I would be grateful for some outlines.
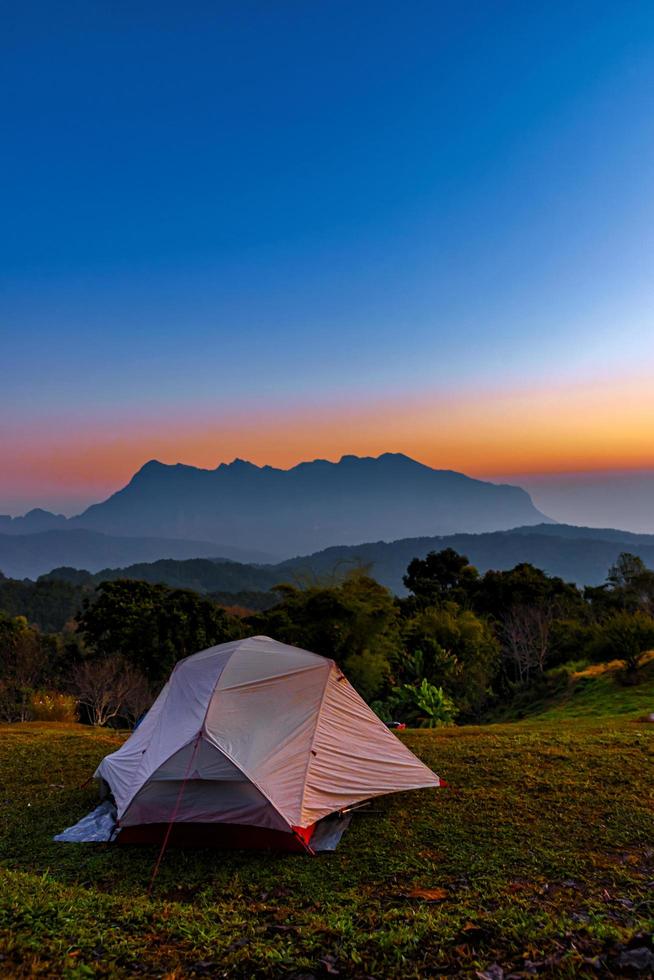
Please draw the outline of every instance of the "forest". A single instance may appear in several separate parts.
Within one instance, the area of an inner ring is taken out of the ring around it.
[[[398,599],[360,566],[341,575],[277,584],[272,607],[267,594],[250,593],[211,595],[133,579],[117,579],[94,584],[83,572],[64,581],[46,575],[36,582],[0,579],[0,721],[77,720],[94,725],[132,726],[146,711],[177,661],[206,647],[260,633],[334,659],[384,722],[412,727],[435,727],[491,720],[509,706],[517,709],[566,681],[572,667],[621,660],[620,683],[637,685],[645,653],[654,648],[654,573],[636,556],[624,552],[608,570],[605,584],[581,589],[524,562],[507,571],[478,572],[466,557],[449,548],[410,561],[403,582],[409,594]]]

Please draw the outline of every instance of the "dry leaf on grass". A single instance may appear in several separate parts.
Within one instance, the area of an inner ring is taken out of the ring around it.
[[[417,887],[407,893],[407,897],[421,899],[427,902],[438,902],[443,901],[449,897],[449,893],[444,889],[439,887],[435,888],[423,888]]]

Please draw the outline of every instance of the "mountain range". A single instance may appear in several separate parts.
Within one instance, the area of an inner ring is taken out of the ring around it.
[[[38,508],[19,518],[0,516],[0,567],[6,574],[35,576],[57,565],[78,565],[96,571],[104,567],[167,558],[217,556],[244,562],[269,563],[333,546],[356,545],[363,541],[498,530],[549,521],[520,487],[477,480],[453,471],[434,469],[401,454],[386,453],[376,458],[344,456],[336,463],[324,460],[301,463],[287,470],[237,460],[210,471],[180,464],[166,465],[153,460],[143,466],[123,489],[71,519]]]
[[[285,470],[238,461],[209,470],[152,461],[141,468],[123,489],[71,519],[38,508],[19,518],[0,517],[0,570],[13,578],[35,578],[59,567],[87,570],[97,580],[125,575],[213,592],[267,591],[280,581],[315,577],[328,578],[351,565],[362,564],[394,592],[402,592],[402,575],[411,559],[448,546],[467,555],[479,570],[509,568],[521,561],[529,561],[546,571],[582,585],[603,582],[607,569],[621,551],[632,551],[654,566],[654,535],[557,524],[539,512],[526,492],[516,486],[491,484],[448,470],[435,470],[401,454],[386,453],[376,458],[345,456],[337,463],[317,459]]]

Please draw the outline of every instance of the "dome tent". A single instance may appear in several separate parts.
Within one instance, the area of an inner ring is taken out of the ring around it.
[[[116,802],[119,842],[158,841],[172,824],[180,843],[186,838],[199,844],[210,830],[213,842],[231,842],[239,846],[271,846],[311,850],[310,843],[319,820],[367,799],[392,792],[440,785],[439,777],[414,756],[369,708],[332,660],[259,635],[213,647],[178,662],[163,690],[144,719],[121,748],[103,759],[94,775],[106,782]]]

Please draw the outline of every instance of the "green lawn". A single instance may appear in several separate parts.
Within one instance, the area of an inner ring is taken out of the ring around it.
[[[335,854],[317,857],[202,851],[168,851],[151,900],[145,895],[155,855],[153,848],[53,844],[51,837],[94,805],[94,788],[77,788],[121,736],[72,726],[17,725],[0,728],[0,976],[93,976],[362,977],[474,976],[498,963],[507,974],[557,976],[627,975],[630,963],[647,962],[647,953],[632,950],[650,945],[654,917],[654,725],[628,718],[544,719],[538,722],[406,733],[407,744],[449,782],[451,788],[396,796],[376,803],[372,814],[357,818]]]

